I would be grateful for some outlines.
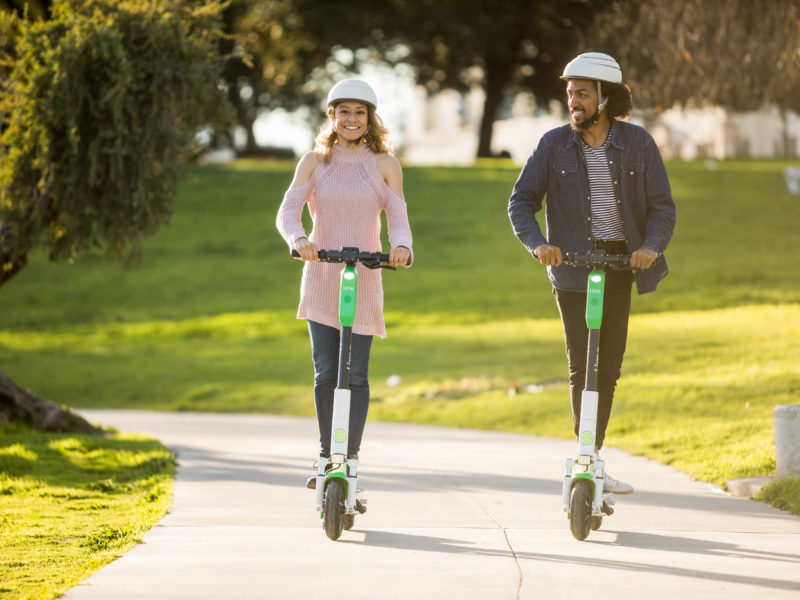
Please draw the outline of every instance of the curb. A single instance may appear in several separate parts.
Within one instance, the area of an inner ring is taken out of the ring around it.
[[[726,483],[727,491],[734,496],[744,497],[752,499],[755,498],[764,486],[776,478],[776,475],[727,480]]]

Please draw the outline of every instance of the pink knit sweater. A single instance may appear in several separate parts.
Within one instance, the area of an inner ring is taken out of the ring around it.
[[[296,239],[306,236],[320,248],[337,250],[346,246],[358,247],[361,251],[380,251],[381,211],[385,211],[391,248],[402,246],[412,249],[412,240],[405,201],[393,192],[383,179],[377,168],[374,155],[367,145],[348,150],[334,143],[330,164],[319,164],[304,185],[287,191],[277,215],[276,225],[291,249]],[[306,263],[303,270],[297,319],[308,319],[340,329],[338,313],[340,275],[343,265],[315,261]],[[355,319],[352,331],[356,334],[386,336],[383,314],[383,294],[380,270],[369,270],[359,263],[357,267],[358,283]],[[301,220],[303,206],[308,203],[313,225],[311,235],[306,235]]]

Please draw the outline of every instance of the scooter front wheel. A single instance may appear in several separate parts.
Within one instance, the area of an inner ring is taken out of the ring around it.
[[[584,540],[588,535],[590,531],[592,523],[592,504],[593,492],[591,483],[585,479],[577,479],[574,483],[571,491],[570,502],[570,526],[573,536],[578,540]]]
[[[333,478],[326,484],[323,506],[323,527],[328,538],[332,540],[336,540],[342,535],[344,516],[344,485],[340,478]]]

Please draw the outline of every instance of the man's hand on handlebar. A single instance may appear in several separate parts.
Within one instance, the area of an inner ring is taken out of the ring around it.
[[[658,252],[649,248],[643,247],[631,253],[630,266],[637,269],[646,270],[653,264],[658,257]]]
[[[319,250],[315,243],[310,242],[308,238],[302,237],[295,240],[294,247],[300,255],[300,258],[304,261],[314,261],[318,260],[318,254]]]
[[[534,255],[540,262],[543,266],[552,266],[556,267],[561,265],[563,261],[563,257],[560,248],[547,244],[541,244],[534,249]]]
[[[407,266],[408,263],[411,257],[411,253],[409,249],[404,246],[399,246],[391,249],[389,257],[389,265],[394,267],[399,266]]]

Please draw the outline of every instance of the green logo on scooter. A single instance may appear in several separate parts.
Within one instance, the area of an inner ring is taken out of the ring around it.
[[[592,443],[594,439],[594,434],[589,431],[585,431],[581,433],[580,440],[581,445],[588,445]]]
[[[343,443],[346,439],[347,435],[344,429],[339,428],[334,431],[333,436],[334,441],[338,443]]]

